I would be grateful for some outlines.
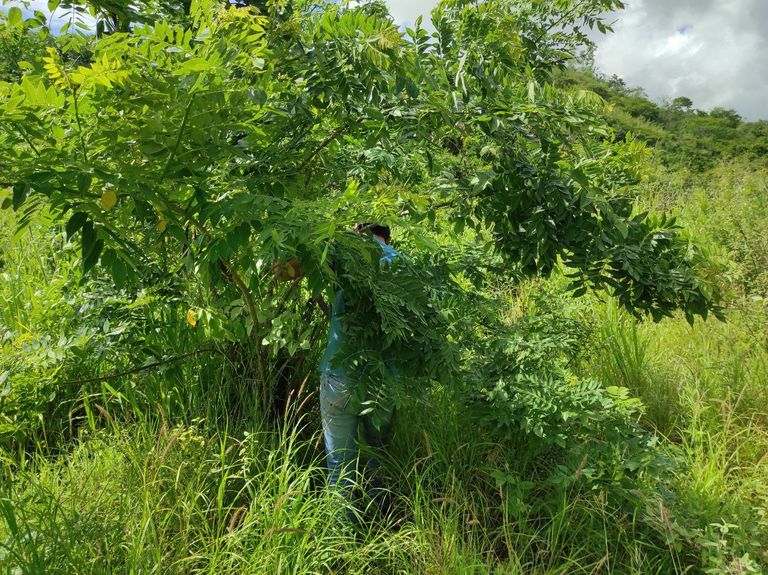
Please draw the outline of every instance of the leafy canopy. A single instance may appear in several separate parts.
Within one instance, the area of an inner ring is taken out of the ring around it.
[[[367,249],[343,238],[353,222],[374,219],[395,225],[404,236],[424,238],[448,230],[482,247],[485,259],[499,258],[501,275],[548,274],[561,262],[570,270],[575,296],[591,288],[611,290],[626,309],[659,318],[681,308],[690,320],[717,307],[703,272],[706,262],[672,218],[634,212],[629,189],[641,176],[645,153],[642,144],[614,140],[602,117],[603,101],[594,94],[554,88],[550,75],[588,43],[587,28],[609,29],[602,15],[623,5],[619,0],[532,0],[444,1],[432,12],[433,34],[417,24],[403,33],[380,2],[345,7],[331,2],[273,1],[246,7],[196,0],[181,14],[156,7],[156,17],[101,30],[98,39],[69,33],[19,80],[0,83],[0,181],[13,190],[2,205],[20,211],[22,226],[41,205],[52,207],[70,236],[80,236],[84,271],[100,264],[120,286],[148,282],[160,275],[189,274],[218,294],[236,286],[244,312],[231,318],[259,338],[271,329],[258,300],[273,261],[297,256],[314,295],[340,284],[328,261],[332,245],[346,245],[362,254]]]

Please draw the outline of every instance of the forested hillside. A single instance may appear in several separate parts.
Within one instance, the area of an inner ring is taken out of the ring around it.
[[[10,8],[0,23],[0,570],[1,574],[86,573],[634,574],[763,573],[768,566],[768,122],[746,122],[730,109],[699,110],[687,97],[655,104],[636,88],[577,63],[590,44],[587,27],[611,33],[606,14],[623,7],[620,1],[444,0],[432,14],[432,27],[398,28],[383,2],[341,4],[300,0],[172,3],[61,5],[71,24],[53,35],[48,15]],[[397,406],[391,441],[381,453],[377,482],[387,495],[384,509],[362,495],[352,503],[327,486],[316,372],[327,341],[329,308],[339,288],[348,299],[345,328],[354,349],[342,362],[357,374],[362,410],[377,416],[391,397]],[[379,247],[352,226],[373,221],[388,224],[402,262],[378,266]]]
[[[589,90],[601,96],[609,106],[608,115],[618,137],[623,139],[628,133],[658,149],[658,161],[666,167],[686,169],[691,172],[698,173],[713,167],[724,160],[740,158],[748,160],[758,167],[765,167],[768,156],[768,121],[745,122],[735,110],[722,108],[707,110],[698,110],[691,99],[683,96],[672,99],[661,105],[650,101],[645,95],[641,87],[629,87],[618,76],[606,77],[587,68],[570,68],[559,79],[558,84]]]

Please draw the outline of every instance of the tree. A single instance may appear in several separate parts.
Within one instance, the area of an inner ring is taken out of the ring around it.
[[[623,94],[628,88],[625,82],[622,78],[615,74],[613,74],[608,80],[608,86],[615,90],[621,94]]]
[[[17,7],[11,7],[5,16],[0,15],[0,81],[11,82],[20,80],[23,73],[24,62],[37,60],[44,55],[46,46],[50,44],[50,36],[47,28],[45,15],[41,12],[37,11],[32,18],[24,20],[22,10]]]
[[[741,124],[742,120],[741,116],[734,110],[720,107],[716,107],[711,110],[709,115],[713,118],[723,119],[729,127],[734,128],[738,127]]]
[[[673,99],[671,104],[672,108],[680,110],[688,111],[692,108],[693,104],[692,100],[684,96],[680,96]]]
[[[690,320],[718,307],[704,273],[707,263],[672,218],[635,212],[627,188],[638,181],[645,156],[644,146],[632,141],[614,142],[602,116],[603,102],[593,94],[556,89],[551,83],[551,73],[589,43],[584,26],[608,30],[600,15],[622,5],[618,0],[558,1],[444,0],[431,15],[436,32],[430,35],[419,22],[404,35],[380,4],[347,8],[324,2],[267,2],[265,8],[222,6],[210,0],[194,0],[185,25],[162,20],[88,41],[92,62],[80,67],[64,61],[60,51],[50,48],[42,70],[0,87],[0,145],[8,151],[0,161],[0,180],[14,189],[3,205],[21,211],[21,222],[43,204],[53,209],[71,237],[80,234],[84,272],[99,264],[122,286],[184,271],[207,289],[217,321],[216,338],[270,343],[289,292],[280,292],[270,280],[273,261],[297,257],[305,274],[307,299],[312,300],[341,281],[329,264],[332,251],[347,249],[367,258],[370,250],[345,232],[356,221],[375,219],[398,224],[404,236],[424,236],[443,227],[472,231],[473,240],[500,260],[504,274],[548,274],[561,263],[568,267],[575,296],[592,289],[609,289],[627,309],[659,319],[681,308]],[[389,345],[406,345],[412,329],[425,329],[428,323],[412,320],[394,331]],[[266,358],[258,353],[258,380],[266,382]],[[428,364],[419,375],[436,373],[435,364]],[[448,361],[437,349],[434,362]]]

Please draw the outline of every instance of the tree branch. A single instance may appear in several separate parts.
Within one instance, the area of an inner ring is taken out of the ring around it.
[[[257,312],[252,293],[236,270],[226,261],[222,258],[219,259],[220,264],[224,267],[225,273],[229,275],[240,291],[248,308],[253,324],[254,333],[258,333],[260,330],[260,325],[257,316]]]
[[[250,290],[242,278],[229,262],[222,258],[218,258],[226,277],[229,276],[241,293],[245,302],[252,320],[254,332],[257,333],[261,327],[257,317],[257,312],[253,296]],[[195,217],[191,215],[182,207],[172,202],[166,200],[168,207],[173,211],[183,216],[187,221],[191,223],[203,234],[207,234],[207,230]]]
[[[315,158],[317,154],[325,148],[339,136],[346,131],[346,126],[335,130],[324,140],[307,156],[299,167],[297,172],[302,173],[311,161]],[[309,176],[307,175],[307,180]]]
[[[40,153],[26,133],[22,126],[12,123],[13,126],[18,130],[22,137],[27,143],[36,155],[39,157]]]
[[[168,158],[162,174],[161,179],[164,179],[168,171],[173,160],[176,156],[186,125],[192,105],[194,98],[194,94],[190,96],[190,97],[184,113],[177,137],[172,151]]]
[[[203,348],[175,356],[166,359],[142,366],[123,371],[101,376],[76,380],[69,380],[58,383],[60,385],[74,385],[98,382],[125,376],[129,375],[181,360],[186,358],[204,353],[211,352],[217,353],[226,357],[224,353],[220,350],[215,348]]]
[[[78,135],[81,147],[84,162],[87,163],[88,159],[80,116],[79,111],[77,94],[77,90],[74,88],[72,89],[73,101],[73,105],[75,116],[76,121],[78,128]]]

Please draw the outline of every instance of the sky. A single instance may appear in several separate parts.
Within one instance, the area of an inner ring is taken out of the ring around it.
[[[768,119],[768,0],[628,0],[626,9],[609,18],[615,21],[613,34],[596,37],[595,65],[602,74],[619,76],[631,87],[642,87],[652,100],[659,102],[681,96],[690,97],[696,109],[709,110],[717,106],[734,109],[747,120]],[[437,0],[387,0],[392,15],[401,24],[411,24],[419,14],[424,14],[426,21]]]

